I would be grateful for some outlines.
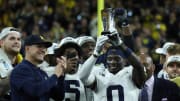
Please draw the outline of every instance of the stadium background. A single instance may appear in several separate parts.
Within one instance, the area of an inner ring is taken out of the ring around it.
[[[7,26],[13,26],[18,28],[22,30],[24,39],[27,35],[34,34],[40,34],[47,38],[46,39],[50,40],[54,42],[58,42],[64,37],[69,36],[76,37],[84,35],[90,35],[96,38],[97,34],[97,0],[0,0],[0,29]],[[143,46],[152,57],[155,63],[158,63],[159,58],[157,54],[154,53],[154,48],[161,47],[164,42],[170,41],[180,43],[180,0],[104,0],[105,3],[104,8],[112,7],[113,8],[118,7],[122,7],[128,9],[128,15],[129,23],[131,24],[131,28],[137,45],[137,49],[142,49]]]

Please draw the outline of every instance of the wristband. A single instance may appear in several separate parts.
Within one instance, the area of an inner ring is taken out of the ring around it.
[[[124,52],[124,54],[126,58],[130,56],[132,54],[132,50],[129,48],[127,48]]]

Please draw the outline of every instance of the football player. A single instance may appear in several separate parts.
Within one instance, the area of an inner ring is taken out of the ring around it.
[[[81,68],[79,68],[79,63],[81,55],[81,47],[76,43],[74,38],[70,37],[66,37],[61,41],[60,46],[59,48],[55,50],[55,54],[57,57],[61,56],[65,56],[67,59],[67,68],[65,72],[65,97],[64,101],[86,101],[86,97],[85,92],[84,85],[81,80],[81,73],[83,72],[79,72]],[[104,40],[101,41],[104,42]]]
[[[76,40],[78,44],[82,49],[83,54],[82,55],[82,63],[90,57],[93,53],[95,45],[95,41],[96,42],[94,38],[90,36],[82,36],[77,38],[76,39]]]
[[[113,36],[105,36],[103,35],[97,39],[97,40],[93,55],[89,58],[87,60],[83,65],[82,68],[81,79],[84,83],[84,84],[89,86],[93,89],[95,101],[138,101],[138,95],[141,87],[144,83],[145,79],[145,74],[143,65],[140,62],[134,53],[128,48],[124,45],[121,39],[118,34],[110,34]],[[103,45],[101,41],[102,39],[100,38],[106,39],[110,39],[111,43],[112,42],[113,46],[108,49],[106,53],[106,64],[97,66],[94,65],[97,59],[97,58],[100,54]],[[127,67],[124,66],[124,58],[126,58],[131,65]],[[91,73],[91,71],[93,67],[93,71]]]
[[[79,36],[81,37],[76,38],[76,40],[79,45],[82,49],[82,54],[83,52],[81,61],[80,65],[82,65],[93,53],[96,41],[95,40],[92,36]],[[91,89],[85,86],[85,89],[87,101],[93,101],[93,94]]]

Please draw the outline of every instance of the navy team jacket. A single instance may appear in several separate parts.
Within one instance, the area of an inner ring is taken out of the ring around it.
[[[10,78],[11,96],[12,101],[49,101],[49,99],[50,97],[56,100],[57,101],[61,101],[64,97],[64,77],[57,78],[57,76],[55,75],[50,76],[52,77],[48,77],[46,73],[38,68],[27,60],[23,60],[22,63],[18,64],[12,72]]]

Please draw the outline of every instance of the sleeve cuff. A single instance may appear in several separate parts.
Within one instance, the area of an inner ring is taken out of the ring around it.
[[[54,73],[51,77],[52,80],[55,81],[55,85],[57,85],[58,81],[58,78]]]

